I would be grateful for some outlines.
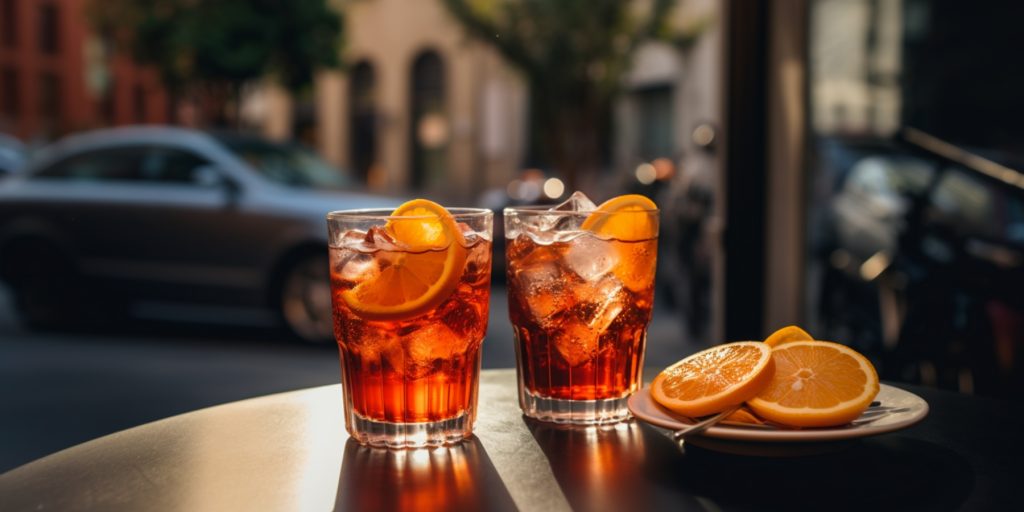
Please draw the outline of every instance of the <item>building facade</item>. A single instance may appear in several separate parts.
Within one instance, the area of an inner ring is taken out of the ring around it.
[[[376,190],[416,189],[442,199],[468,200],[487,188],[503,186],[518,173],[526,146],[527,88],[518,75],[490,48],[470,39],[440,1],[375,0],[342,2],[346,23],[345,59],[347,70],[322,72],[316,79],[314,100],[317,148],[328,160],[349,169]]]
[[[0,0],[0,130],[28,141],[46,141],[70,132],[101,126],[140,123],[164,123],[170,119],[169,101],[155,73],[141,69],[127,56],[113,55],[108,44],[89,30],[86,9],[87,0]]]

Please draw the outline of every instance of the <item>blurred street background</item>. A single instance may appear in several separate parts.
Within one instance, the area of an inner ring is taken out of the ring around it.
[[[505,303],[503,207],[558,203],[578,189],[599,202],[619,194],[636,193],[652,197],[661,210],[655,310],[646,362],[658,367],[725,340],[760,339],[784,325],[799,324],[817,337],[851,345],[872,359],[883,379],[1019,400],[1024,394],[1024,130],[1023,3],[1009,0],[971,3],[952,0],[565,0],[0,0],[0,440],[0,471],[97,436],[199,407],[340,380],[330,315],[324,213],[347,208],[389,208],[416,196],[450,205],[486,207],[496,211],[491,326],[484,350],[484,368],[515,364]]]

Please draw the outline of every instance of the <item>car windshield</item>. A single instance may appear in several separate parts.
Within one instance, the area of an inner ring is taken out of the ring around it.
[[[217,137],[226,147],[249,164],[264,177],[277,183],[293,187],[334,189],[348,187],[351,183],[346,175],[323,160],[313,152],[296,145],[279,144],[251,138]]]

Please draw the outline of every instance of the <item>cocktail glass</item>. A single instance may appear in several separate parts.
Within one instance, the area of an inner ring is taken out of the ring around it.
[[[578,193],[558,207],[517,207],[504,209],[507,250],[509,312],[515,336],[520,407],[528,417],[560,423],[595,424],[615,423],[631,417],[625,401],[641,386],[647,327],[651,318],[657,246],[658,209],[598,212],[588,198]],[[648,232],[640,238],[621,239],[583,228],[595,216],[600,221],[613,220],[621,226],[640,221]]]
[[[460,208],[441,211],[442,216],[417,210],[415,215],[392,215],[387,210],[354,210],[333,212],[327,215],[334,328],[341,361],[346,427],[352,437],[363,444],[391,447],[435,446],[457,442],[471,435],[476,415],[481,344],[487,327],[491,260],[492,211]]]

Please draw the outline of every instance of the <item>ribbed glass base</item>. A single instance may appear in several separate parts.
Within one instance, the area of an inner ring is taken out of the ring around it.
[[[471,414],[465,413],[451,419],[434,422],[410,423],[397,423],[373,420],[352,412],[347,426],[351,437],[366,445],[391,448],[410,448],[433,447],[458,443],[472,434],[472,423]]]
[[[543,421],[561,423],[587,425],[599,425],[615,423],[631,419],[632,415],[627,406],[628,397],[596,400],[573,400],[541,397],[533,394],[524,387],[520,386],[519,394],[521,407],[525,415]]]

